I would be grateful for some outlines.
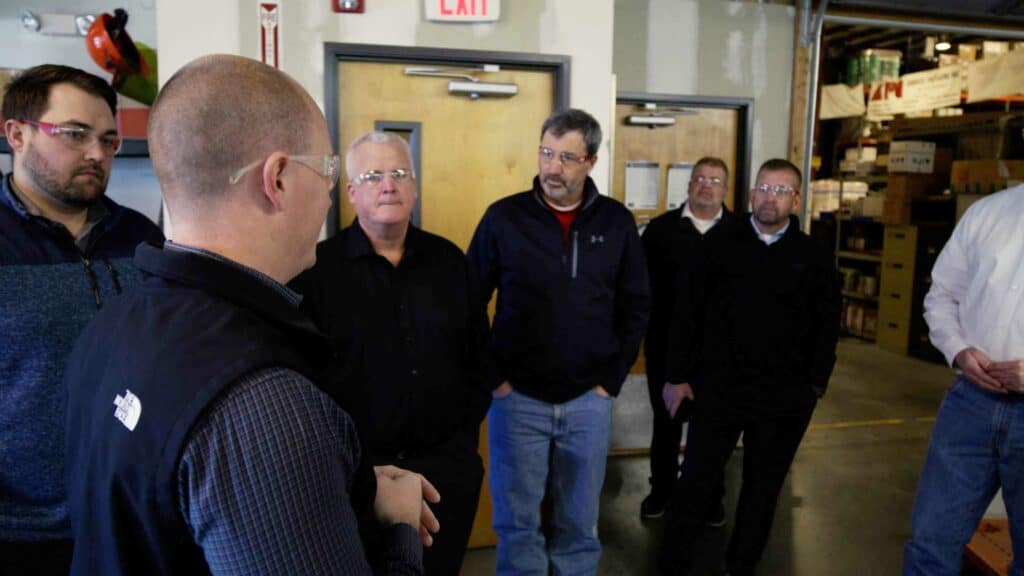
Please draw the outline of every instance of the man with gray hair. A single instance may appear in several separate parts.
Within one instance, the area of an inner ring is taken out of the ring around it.
[[[392,133],[371,132],[353,141],[346,155],[347,195],[358,216],[353,223],[317,247],[317,264],[293,285],[304,295],[303,308],[331,342],[339,362],[334,394],[353,418],[374,465],[397,465],[424,475],[441,493],[443,501],[431,506],[443,528],[423,555],[426,575],[458,576],[472,527],[483,477],[483,465],[477,450],[480,424],[490,402],[491,377],[488,372],[486,311],[462,251],[452,242],[413,226],[411,218],[417,195],[416,175],[407,142]]]
[[[491,332],[499,374],[489,415],[490,485],[494,503],[494,527],[499,536],[497,574],[547,574],[550,566],[556,574],[596,574],[601,547],[597,532],[598,511],[609,441],[612,396],[617,395],[636,356],[647,324],[649,301],[648,278],[643,251],[633,217],[621,203],[600,194],[589,176],[596,162],[602,134],[598,122],[584,111],[573,109],[555,112],[543,123],[538,151],[539,171],[530,190],[499,200],[488,208],[476,231],[467,255],[481,280],[484,302],[497,290],[496,313]],[[547,489],[553,505],[551,543],[546,543],[541,531],[540,508]]]
[[[255,60],[223,55],[200,58],[182,68],[162,88],[150,114],[149,141],[153,165],[174,224],[174,242],[140,246],[133,262],[144,273],[140,287],[105,306],[80,337],[68,363],[67,467],[72,530],[76,539],[71,574],[370,574],[373,565],[390,574],[421,574],[421,544],[437,526],[422,496],[438,497],[419,475],[391,467],[376,470],[376,498],[359,499],[357,470],[364,459],[352,420],[329,396],[327,365],[331,355],[327,341],[298,309],[299,297],[283,285],[314,263],[316,241],[331,202],[329,192],[337,180],[340,160],[333,154],[324,118],[313,100],[292,78]],[[366,557],[355,518],[369,500],[386,541],[381,566]]]

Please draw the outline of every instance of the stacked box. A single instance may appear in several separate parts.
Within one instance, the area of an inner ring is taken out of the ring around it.
[[[1013,160],[982,159],[978,160],[966,160],[953,162],[950,184],[951,188],[955,193],[964,194],[988,194],[1002,190],[1024,179],[1024,160]]]
[[[908,141],[895,141],[890,144],[888,163],[888,172],[893,173],[920,173],[929,174],[934,171],[934,164],[936,147],[934,142],[906,140]]]

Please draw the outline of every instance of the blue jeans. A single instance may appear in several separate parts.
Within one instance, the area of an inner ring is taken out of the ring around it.
[[[493,399],[488,418],[490,453],[489,481],[493,499],[493,524],[499,539],[497,550],[497,574],[548,576],[549,561],[555,575],[596,574],[601,549],[597,528],[600,495],[604,479],[609,438],[612,400],[591,391],[562,404],[551,404],[524,395],[514,390],[506,397]],[[547,547],[541,529],[541,504],[546,488],[550,491],[553,508],[551,541]]]
[[[918,483],[916,499],[912,515],[912,536],[904,548],[903,576],[960,575],[963,550],[997,491],[1001,486],[1009,520],[1014,556],[1024,556],[1024,474],[1024,396],[1017,394],[1006,396],[983,391],[961,376],[956,379],[944,398],[938,413],[925,463]],[[1024,576],[1024,563],[1016,558],[1010,568],[1010,575]]]

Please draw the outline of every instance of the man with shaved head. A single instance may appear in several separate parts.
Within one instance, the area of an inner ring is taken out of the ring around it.
[[[374,511],[385,543],[379,565],[367,556],[360,541],[353,492],[362,455],[352,419],[322,390],[331,353],[327,342],[298,309],[299,297],[284,285],[315,261],[315,243],[330,205],[329,189],[337,182],[340,161],[331,148],[324,118],[309,95],[287,75],[255,61],[233,56],[206,56],[186,65],[166,83],[152,108],[149,130],[150,152],[174,227],[174,239],[161,246],[140,246],[134,260],[144,277],[138,290],[106,306],[81,336],[69,361],[65,382],[69,390],[67,425],[69,497],[75,539],[72,574],[369,574],[372,564],[391,574],[422,573],[421,537],[427,543],[437,524],[422,497],[438,497],[420,476],[391,467],[378,470]]]

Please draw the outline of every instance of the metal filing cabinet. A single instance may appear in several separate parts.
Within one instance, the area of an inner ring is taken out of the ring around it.
[[[886,226],[884,234],[881,277],[880,281],[878,329],[876,342],[880,347],[903,355],[907,354],[914,283],[914,264],[917,236],[917,227],[905,225],[899,226]]]
[[[941,361],[941,356],[931,345],[928,339],[928,330],[923,318],[923,300],[931,285],[931,270],[952,229],[948,223],[914,225],[886,226],[883,248],[877,343],[885,349],[930,360]]]

